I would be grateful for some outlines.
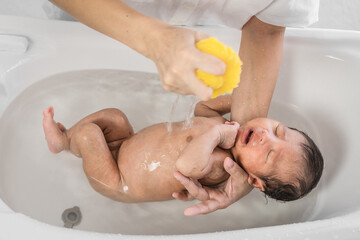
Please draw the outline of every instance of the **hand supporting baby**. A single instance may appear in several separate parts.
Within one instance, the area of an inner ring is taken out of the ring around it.
[[[249,193],[253,189],[247,182],[248,177],[247,173],[230,158],[226,158],[224,161],[224,168],[230,175],[227,181],[214,187],[209,187],[203,186],[195,179],[184,176],[180,171],[175,172],[174,177],[182,183],[187,190],[183,192],[174,192],[173,197],[179,200],[188,201],[195,198],[202,202],[186,209],[185,208],[184,214],[188,216],[210,213],[219,209],[223,209],[227,207]],[[239,127],[239,124],[235,122],[227,122],[224,124],[218,125],[202,135],[199,139],[206,139],[207,143],[203,142],[200,146],[204,146],[204,149],[197,149],[197,153],[202,153],[201,159],[209,159],[214,149],[218,146],[224,149],[229,149],[234,146]]]

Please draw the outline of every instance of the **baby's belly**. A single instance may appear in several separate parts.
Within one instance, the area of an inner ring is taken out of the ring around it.
[[[181,191],[185,189],[173,176],[176,170],[175,166],[175,162],[179,155],[179,151],[154,151],[154,147],[150,144],[144,145],[136,150],[131,147],[131,142],[124,142],[119,151],[118,160],[118,166],[120,171],[124,192],[124,193],[128,199],[130,196],[132,202],[155,201],[159,201],[172,199],[172,193],[175,191]]]
[[[174,177],[174,173],[177,169],[175,164],[181,153],[186,146],[191,140],[211,127],[203,123],[199,124],[195,122],[192,128],[184,131],[182,124],[173,125],[172,135],[168,133],[166,125],[162,124],[155,125],[145,129],[136,134],[124,142],[120,148],[117,159],[122,181],[124,191],[124,195],[134,202],[149,201],[159,201],[172,199],[172,193],[175,192],[185,190],[184,186],[177,181]],[[213,171],[209,179],[203,183],[211,185],[219,181],[221,177],[218,173]],[[218,163],[218,167],[222,168],[222,163]]]

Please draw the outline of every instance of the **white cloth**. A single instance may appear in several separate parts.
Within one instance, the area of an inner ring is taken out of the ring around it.
[[[224,25],[235,28],[241,29],[246,22],[253,16],[255,16],[264,22],[274,25],[289,27],[305,27],[310,25],[318,20],[319,0],[122,0],[127,4],[146,15],[159,19],[174,25],[186,25],[190,26],[199,25]]]

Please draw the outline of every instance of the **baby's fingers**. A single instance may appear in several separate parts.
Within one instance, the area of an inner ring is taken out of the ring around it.
[[[240,128],[240,124],[238,122],[232,121],[231,122],[227,121],[226,120],[225,125],[228,125],[233,126],[238,128],[239,126]]]

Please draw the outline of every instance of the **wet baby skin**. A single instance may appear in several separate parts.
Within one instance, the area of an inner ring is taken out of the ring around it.
[[[172,194],[181,192],[186,190],[182,184],[175,179],[174,174],[177,170],[186,177],[197,180],[204,186],[213,186],[222,183],[228,179],[229,175],[224,169],[224,160],[229,157],[245,170],[244,177],[248,182],[242,186],[245,192],[249,192],[253,186],[264,192],[263,176],[275,176],[284,182],[293,182],[295,174],[304,169],[301,146],[305,139],[299,132],[289,128],[277,121],[266,118],[260,118],[249,121],[240,127],[238,123],[226,121],[221,115],[229,112],[231,107],[231,96],[224,96],[216,99],[198,103],[195,109],[195,116],[188,127],[184,122],[172,123],[170,132],[167,123],[162,123],[150,126],[134,134],[133,130],[125,114],[117,109],[105,109],[85,117],[68,130],[60,123],[56,123],[53,118],[54,112],[52,106],[43,111],[43,125],[49,150],[56,153],[66,150],[83,159],[83,167],[91,185],[98,192],[117,201],[130,202],[157,201],[172,199]]]
[[[131,202],[158,201],[172,199],[172,193],[186,190],[174,177],[174,172],[180,167],[184,175],[197,179],[203,184],[209,186],[218,184],[226,180],[229,176],[223,167],[225,157],[231,157],[230,146],[226,149],[214,146],[208,159],[201,161],[188,162],[188,158],[180,158],[185,148],[199,136],[218,126],[231,127],[224,124],[226,120],[218,114],[214,117],[205,117],[199,116],[192,118],[190,126],[185,126],[185,122],[172,123],[170,132],[168,128],[168,123],[163,123],[150,126],[134,134],[133,130],[124,113],[116,109],[105,109],[85,117],[68,130],[61,124],[54,121],[54,109],[50,107],[44,110],[43,126],[49,149],[54,153],[58,153],[64,150],[68,150],[77,156],[83,158],[83,168],[92,187],[101,194],[118,201]]]

